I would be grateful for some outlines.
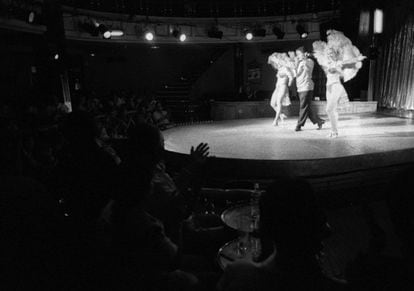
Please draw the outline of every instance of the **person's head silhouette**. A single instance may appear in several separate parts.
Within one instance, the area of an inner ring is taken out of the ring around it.
[[[260,205],[261,211],[261,230],[265,236],[272,240],[276,246],[278,252],[296,253],[313,255],[319,251],[321,247],[321,242],[324,233],[326,222],[324,215],[318,206],[312,189],[309,183],[304,180],[295,178],[280,178],[273,182],[262,197]]]

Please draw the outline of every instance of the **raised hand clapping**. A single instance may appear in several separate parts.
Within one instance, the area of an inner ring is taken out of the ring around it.
[[[209,155],[209,147],[207,143],[200,143],[195,149],[194,146],[191,147],[191,151],[190,152],[191,158],[195,163],[199,164],[203,164],[206,160]]]

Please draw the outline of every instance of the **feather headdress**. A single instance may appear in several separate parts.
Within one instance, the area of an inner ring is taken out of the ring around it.
[[[314,55],[320,65],[325,68],[328,68],[332,66],[341,67],[341,73],[345,83],[355,77],[357,73],[362,66],[362,60],[367,58],[361,54],[357,47],[353,45],[350,39],[345,36],[342,32],[334,30],[327,30],[327,42],[319,41],[314,42],[313,45]]]
[[[274,53],[268,57],[268,64],[272,65],[275,69],[279,69],[283,67],[289,68],[290,69],[294,69],[295,67],[295,60],[290,57],[289,57],[287,53],[280,53],[276,52]]]

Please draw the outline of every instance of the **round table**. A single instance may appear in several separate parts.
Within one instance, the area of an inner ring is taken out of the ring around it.
[[[227,243],[222,247],[218,250],[217,260],[220,267],[224,270],[228,264],[230,264],[238,260],[246,260],[252,262],[256,261],[260,254],[261,248],[260,239],[254,237],[250,235],[246,235],[246,236],[238,238]]]
[[[258,228],[260,218],[258,205],[245,204],[241,204],[229,208],[224,211],[221,216],[222,221],[228,226],[239,231],[240,234],[238,238],[227,243],[220,248],[217,255],[217,260],[220,267],[224,270],[227,265],[239,260],[254,262],[260,256],[261,250],[261,246],[260,239],[253,235]],[[329,249],[324,248],[324,252],[321,252],[317,257],[319,263],[323,273],[328,277],[338,282],[342,283],[346,282],[343,270],[337,270],[333,261],[335,259],[335,255],[330,253]]]
[[[232,228],[240,231],[245,233],[249,233],[253,232],[258,229],[259,219],[260,219],[259,210],[259,205],[244,204],[240,204],[242,205],[237,205],[229,208],[224,211],[221,216],[223,223]]]
[[[224,224],[234,229],[239,231],[239,236],[238,238],[227,243],[219,249],[217,260],[221,268],[224,269],[228,264],[241,259],[254,262],[259,256],[261,250],[260,239],[254,236],[253,233],[258,230],[260,217],[259,212],[259,206],[256,204],[238,204],[227,209],[222,213],[221,218]]]

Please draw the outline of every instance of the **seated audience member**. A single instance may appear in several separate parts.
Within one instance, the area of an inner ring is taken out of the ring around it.
[[[59,187],[66,195],[67,202],[72,212],[72,216],[84,222],[94,223],[94,220],[98,217],[101,210],[111,196],[113,189],[111,182],[116,164],[114,157],[97,142],[98,132],[96,124],[93,118],[87,112],[74,112],[69,115],[62,127],[64,142],[60,155],[57,174],[59,179]]]
[[[110,138],[110,136],[109,136],[104,123],[102,119],[97,117],[95,119],[97,124],[98,130],[99,131],[98,138],[103,141],[109,140]]]
[[[181,224],[182,220],[189,215],[188,206],[192,199],[188,192],[189,188],[196,190],[200,186],[201,166],[205,161],[208,155],[208,145],[202,143],[196,148],[191,148],[191,162],[175,180],[167,173],[165,164],[163,160],[164,143],[162,135],[159,129],[152,125],[144,124],[139,124],[129,131],[128,140],[128,155],[124,160],[138,164],[151,170],[153,174],[152,179],[153,189],[147,203],[149,212],[164,223],[168,236],[172,238],[174,242],[179,243]]]
[[[1,263],[0,290],[31,290],[35,288],[42,290],[57,290],[61,279],[58,265],[61,258],[61,253],[58,249],[59,228],[56,201],[46,191],[42,184],[33,179],[22,176],[21,163],[19,162],[21,153],[21,136],[17,129],[10,123],[0,123],[0,226],[1,230],[0,241],[1,249],[0,253]]]
[[[262,261],[256,262],[239,261],[228,266],[218,284],[218,290],[236,290],[240,291],[251,290],[336,290],[335,284],[323,275],[316,258],[316,254],[321,250],[321,241],[325,231],[325,219],[323,214],[317,206],[313,192],[309,184],[303,180],[291,178],[283,178],[275,181],[261,198],[260,203],[260,233],[274,244],[274,252]]]
[[[118,138],[120,134],[119,133],[118,129],[119,129],[120,122],[118,118],[117,117],[118,114],[116,109],[114,108],[112,108],[106,118],[105,125],[107,133],[111,138]]]
[[[414,265],[413,261],[414,257],[414,201],[411,194],[408,190],[411,186],[410,180],[414,174],[414,168],[411,167],[392,179],[386,196],[386,200],[394,232],[401,241],[401,249],[402,258],[396,256],[392,257],[383,253],[387,240],[385,232],[379,225],[371,210],[367,205],[363,207],[367,223],[370,230],[371,237],[368,249],[357,256],[355,260],[348,264],[346,274],[352,290],[407,290],[414,285]]]
[[[409,189],[412,188],[411,180],[414,175],[414,167],[412,166],[396,177],[394,179],[391,183],[390,188],[387,194],[387,202],[389,209],[395,232],[402,242],[402,252],[405,258],[412,260],[414,259],[414,200]]]
[[[118,117],[117,116],[118,122],[118,127],[117,131],[119,136],[127,136],[128,129],[135,124],[135,123],[131,117],[131,116],[128,115],[128,112],[126,106],[122,106],[119,110]]]
[[[70,254],[65,262],[70,282],[70,289],[76,290],[85,289],[92,289],[93,284],[101,281],[95,280],[99,275],[99,261],[102,251],[98,229],[98,222],[103,208],[113,196],[115,191],[114,182],[116,170],[116,164],[112,155],[97,142],[98,129],[94,120],[87,112],[75,112],[68,115],[62,126],[63,144],[59,156],[59,162],[55,171],[53,191],[62,202],[61,206],[65,212],[65,238],[64,242],[66,251]]]
[[[0,238],[2,269],[0,283],[0,290],[57,290],[61,288],[62,280],[59,263],[64,261],[62,254],[58,247],[59,231],[59,220],[56,201],[46,191],[40,183],[30,178],[0,175],[0,206],[1,234]]]
[[[118,288],[130,290],[195,290],[198,281],[196,277],[179,269],[179,248],[165,233],[162,222],[146,211],[146,202],[151,192],[151,183],[153,172],[153,168],[157,159],[156,156],[138,156],[142,163],[136,163],[137,159],[121,163],[117,177],[117,195],[108,203],[102,214],[102,221],[108,235],[107,245],[111,251],[111,261],[107,262],[112,271],[111,275],[117,278],[115,284]]]
[[[160,129],[164,129],[169,127],[170,125],[171,127],[171,123],[169,120],[168,116],[168,112],[163,108],[161,103],[159,102],[157,102],[154,110],[152,114],[152,118],[155,125],[157,125]]]

